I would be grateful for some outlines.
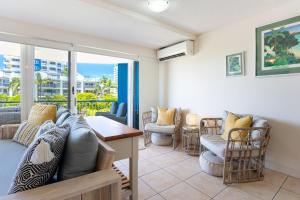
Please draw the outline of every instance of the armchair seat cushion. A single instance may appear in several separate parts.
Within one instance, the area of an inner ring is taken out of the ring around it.
[[[209,150],[221,158],[223,158],[225,157],[225,153],[227,144],[227,141],[224,140],[221,136],[222,135],[202,135],[200,138],[200,140],[201,144],[207,148]]]
[[[17,168],[27,148],[27,147],[11,140],[0,140],[0,158],[1,162],[0,167],[0,196],[7,195],[8,193],[9,188],[11,184]]]
[[[147,131],[159,133],[163,133],[170,134],[174,133],[175,129],[175,125],[161,126],[160,126],[155,123],[149,123],[145,125],[145,130]]]
[[[217,155],[219,157],[223,159],[225,158],[225,154],[227,146],[227,141],[226,141],[223,139],[222,139],[221,135],[202,135],[200,138],[200,143],[213,153]],[[236,158],[242,156],[250,157],[248,156],[254,157],[259,156],[259,152],[260,152],[259,148],[255,146],[254,147],[244,146],[242,148],[236,143],[233,150],[233,154],[232,157]]]

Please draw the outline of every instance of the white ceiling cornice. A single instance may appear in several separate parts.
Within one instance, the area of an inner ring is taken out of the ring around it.
[[[187,31],[177,27],[160,21],[134,11],[115,5],[111,3],[100,1],[102,0],[80,0],[80,1],[108,10],[127,16],[131,17],[138,20],[142,21],[146,23],[151,24],[178,34],[186,37],[192,40],[196,39],[196,35]]]

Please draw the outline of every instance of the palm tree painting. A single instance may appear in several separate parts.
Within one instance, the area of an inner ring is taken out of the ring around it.
[[[281,74],[300,73],[300,16],[293,18],[272,24],[261,27],[256,29],[257,43],[257,75],[272,75]]]
[[[234,54],[226,56],[226,76],[233,76],[240,75],[244,75],[244,53],[242,52],[240,53]]]

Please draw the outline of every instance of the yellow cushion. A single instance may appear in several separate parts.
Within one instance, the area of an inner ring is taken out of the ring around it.
[[[247,128],[251,127],[252,123],[252,118],[251,116],[247,116],[240,118],[235,115],[232,113],[228,113],[225,123],[225,128],[224,132],[221,137],[225,140],[228,140],[228,136],[231,129],[236,128]],[[248,136],[248,132],[246,131],[235,131],[231,133],[231,138],[237,140],[246,140]]]
[[[158,112],[157,125],[163,126],[172,125],[174,124],[174,120],[175,110],[176,112],[175,108],[173,109],[159,108],[158,106]]]
[[[44,122],[48,120],[53,120],[51,121],[55,122],[56,116],[56,109],[57,109],[55,105],[47,105],[37,104],[32,107],[28,118],[28,122],[38,125],[40,125],[44,123]]]

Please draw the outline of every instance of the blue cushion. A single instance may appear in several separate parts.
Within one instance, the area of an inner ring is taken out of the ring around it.
[[[72,178],[93,172],[95,170],[97,158],[98,150],[98,139],[94,133],[90,128],[83,117],[71,116],[63,123],[68,123],[71,129],[66,143],[64,155],[60,168],[58,172],[58,179],[63,180]]]
[[[112,102],[110,110],[110,114],[116,114],[118,106],[117,102]]]
[[[62,125],[65,120],[70,116],[71,116],[71,113],[68,111],[64,112],[59,116],[61,117],[57,118],[56,123],[57,127],[58,126]]]
[[[118,107],[117,114],[116,112],[116,117],[122,117],[126,116],[127,112],[127,107],[126,103],[120,103]]]
[[[12,182],[17,168],[27,148],[26,146],[22,145],[11,140],[0,140],[0,158],[1,162],[0,167],[0,196],[6,195],[8,194],[8,190]]]
[[[67,109],[63,107],[59,107],[57,110],[56,115],[56,120],[58,120],[58,118],[64,113],[69,111]]]

